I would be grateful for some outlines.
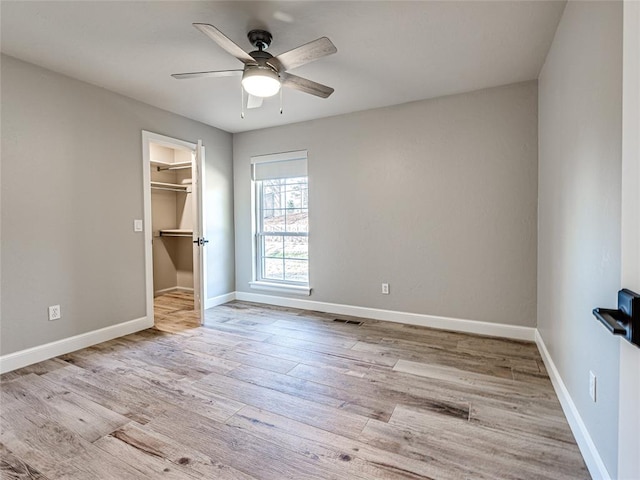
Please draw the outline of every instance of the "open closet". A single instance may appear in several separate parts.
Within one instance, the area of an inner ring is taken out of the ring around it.
[[[173,145],[167,140],[157,141],[152,140],[148,141],[147,182],[147,190],[150,194],[150,210],[153,301],[156,323],[165,321],[202,323],[202,291],[201,259],[203,246],[206,241],[199,236],[202,230],[201,199],[199,193],[200,173],[196,144],[193,148],[177,143]]]
[[[154,296],[176,291],[193,293],[193,256],[192,251],[193,221],[192,154],[184,150],[177,150],[151,143],[150,149],[151,157],[151,184],[153,247],[153,270]]]

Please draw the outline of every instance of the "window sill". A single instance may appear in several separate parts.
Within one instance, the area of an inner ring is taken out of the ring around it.
[[[311,292],[311,288],[308,286],[291,285],[265,282],[261,281],[253,281],[249,282],[250,288],[258,290],[268,291],[291,294],[306,296],[309,296]]]

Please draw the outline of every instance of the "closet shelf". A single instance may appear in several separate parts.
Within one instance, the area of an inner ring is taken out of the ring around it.
[[[160,182],[152,181],[150,183],[152,189],[165,190],[174,191],[178,192],[191,193],[191,184],[176,184]]]
[[[159,231],[159,237],[187,237],[191,238],[193,234],[193,230],[179,229],[164,229]]]
[[[192,167],[191,161],[181,162],[177,162],[171,163],[151,160],[150,163],[153,166],[157,167],[157,171],[170,170],[187,169]]]

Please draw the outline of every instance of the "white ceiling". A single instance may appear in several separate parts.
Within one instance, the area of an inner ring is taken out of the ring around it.
[[[1,1],[1,46],[4,53],[231,132],[245,131],[440,96],[537,78],[564,7],[564,1],[474,1],[468,2],[402,1],[288,1],[284,2],[136,1]],[[245,118],[240,118],[240,79],[236,77],[174,80],[171,73],[242,68],[242,64],[190,25],[194,22],[212,23],[247,51],[253,50],[245,35],[252,28],[265,28],[274,35],[270,51],[274,56],[322,36],[329,36],[339,52],[291,72],[336,88],[327,100],[286,89],[284,93],[284,114],[280,115],[278,96],[266,100],[262,108],[247,111]]]

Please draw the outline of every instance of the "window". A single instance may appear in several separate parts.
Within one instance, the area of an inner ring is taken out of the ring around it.
[[[258,193],[259,209],[257,234],[258,242],[260,280],[277,281],[308,284],[308,196],[307,177],[301,177],[265,180],[258,182]]]
[[[306,152],[291,152],[252,158],[255,195],[255,283],[251,285],[256,288],[263,287],[265,283],[284,289],[302,287],[302,293],[309,294],[309,268],[308,245],[309,228],[308,217],[308,182],[306,168]]]

